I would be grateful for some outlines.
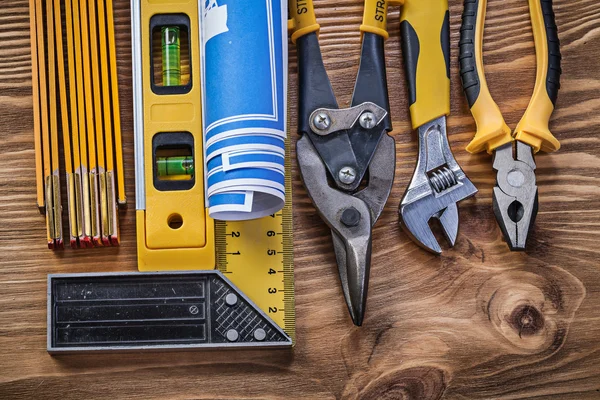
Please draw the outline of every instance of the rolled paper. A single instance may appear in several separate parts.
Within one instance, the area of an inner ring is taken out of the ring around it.
[[[271,215],[281,210],[285,203],[285,154],[287,95],[287,1],[275,0],[202,0],[202,6],[200,10],[202,55],[202,88],[205,177],[209,214],[212,218],[231,221],[253,219]]]

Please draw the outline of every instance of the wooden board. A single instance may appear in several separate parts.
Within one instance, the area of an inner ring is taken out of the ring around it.
[[[491,211],[491,191],[494,179],[489,155],[470,156],[463,150],[475,129],[459,85],[457,50],[462,0],[451,0],[452,58],[452,116],[449,120],[450,141],[459,161],[480,190],[478,197],[460,205],[461,228],[457,246],[438,257],[422,252],[399,230],[396,208],[413,171],[416,154],[415,136],[410,130],[399,37],[399,9],[392,8],[387,55],[389,85],[398,159],[396,183],[390,201],[375,229],[369,301],[364,326],[356,329],[350,321],[340,288],[329,232],[312,208],[294,167],[297,344],[294,352],[263,352],[102,355],[51,358],[46,352],[46,273],[136,270],[133,208],[122,214],[122,246],[118,248],[52,253],[46,249],[44,218],[37,212],[36,203],[28,0],[6,0],[0,8],[0,262],[0,398],[38,398],[85,399],[126,397],[144,399],[187,398],[389,398],[510,399],[521,398],[600,399],[600,156],[600,6],[596,0],[554,0],[563,52],[563,86],[551,127],[563,146],[559,153],[537,157],[541,207],[527,254],[508,254]],[[533,42],[525,0],[490,0],[486,47],[487,76],[493,93],[511,126],[518,123],[533,88],[535,65]],[[315,0],[322,29],[321,42],[328,69],[342,105],[348,105],[357,69],[362,2],[358,0]],[[115,3],[127,189],[133,206],[134,186],[129,1],[120,0]],[[296,51],[290,49],[290,134],[296,139]]]

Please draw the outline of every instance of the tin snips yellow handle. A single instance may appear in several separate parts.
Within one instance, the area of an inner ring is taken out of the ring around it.
[[[288,22],[288,30],[291,31],[291,41],[295,44],[297,39],[300,37],[313,32],[319,32],[320,26],[316,21],[316,17],[312,0],[290,0],[289,5],[289,10],[291,19]]]

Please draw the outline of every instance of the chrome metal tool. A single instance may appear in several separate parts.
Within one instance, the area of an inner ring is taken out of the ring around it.
[[[459,220],[457,203],[462,200],[474,195],[478,191],[464,173],[454,158],[450,149],[446,132],[446,117],[444,116],[418,127],[419,143],[419,156],[416,169],[410,184],[401,202],[400,209],[401,224],[406,232],[413,240],[424,248],[438,254],[442,251],[429,225],[430,219],[434,218],[439,220],[444,234],[451,246],[455,244],[458,232]]]
[[[401,202],[399,209],[401,225],[410,237],[423,248],[438,254],[442,251],[429,225],[431,219],[438,219],[443,231],[451,247],[455,244],[458,232],[459,222],[457,203],[476,194],[477,190],[455,160],[448,142],[446,126],[446,117],[450,112],[450,71],[449,67],[450,45],[448,0],[421,0],[417,1],[405,1],[401,15],[402,48],[409,91],[410,110],[413,129],[418,129],[419,147],[419,156],[413,178]]]
[[[395,169],[395,141],[387,134],[391,129],[384,52],[384,40],[388,35],[385,29],[386,5],[380,15],[381,21],[370,14],[378,8],[375,0],[366,0],[362,32],[362,49],[360,65],[350,108],[341,109],[338,105],[323,63],[317,36],[319,29],[311,1],[292,0],[290,4],[293,26],[292,39],[298,50],[299,102],[299,132],[302,136],[297,143],[297,157],[303,182],[313,203],[324,222],[331,228],[334,247],[343,292],[354,324],[361,325],[365,314],[371,260],[372,228],[381,214],[391,191]]]
[[[497,171],[497,182],[493,194],[493,208],[498,224],[511,251],[522,251],[526,249],[526,242],[538,212],[538,188],[536,183],[534,154],[540,151],[553,152],[560,148],[560,144],[549,129],[549,122],[555,107],[560,87],[561,63],[560,42],[551,0],[529,0],[529,8],[536,51],[537,70],[534,91],[527,110],[513,132],[506,123],[498,106],[492,97],[485,77],[483,57],[484,28],[487,5],[487,0],[465,0],[460,40],[460,69],[463,87],[470,108],[477,125],[476,135],[466,149],[474,154],[485,150],[494,156],[493,168]]]

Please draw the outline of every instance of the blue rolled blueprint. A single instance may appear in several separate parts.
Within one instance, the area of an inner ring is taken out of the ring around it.
[[[276,213],[283,208],[285,202],[284,167],[287,109],[287,0],[201,0],[204,5],[200,8],[202,56],[202,82],[204,154],[208,208],[211,218],[230,221],[254,219]]]

